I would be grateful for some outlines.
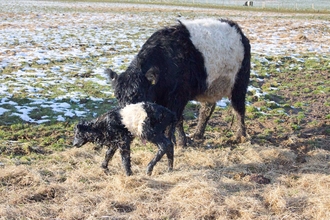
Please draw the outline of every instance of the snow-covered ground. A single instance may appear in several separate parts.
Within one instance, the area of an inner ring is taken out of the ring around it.
[[[1,1],[0,16],[0,118],[9,112],[25,121],[37,123],[43,123],[50,120],[47,115],[37,119],[29,117],[31,111],[37,108],[49,108],[56,112],[56,120],[63,121],[66,117],[83,116],[88,112],[85,105],[80,103],[80,99],[85,98],[101,103],[105,98],[111,96],[111,90],[103,75],[104,68],[110,67],[120,73],[128,65],[145,41],[154,31],[163,26],[176,23],[178,19],[190,19],[202,17],[223,17],[232,19],[238,22],[251,41],[253,55],[259,57],[285,54],[299,58],[302,53],[315,53],[326,56],[330,55],[330,24],[328,20],[304,18],[304,15],[210,9],[201,9],[189,7],[103,3],[36,1],[14,0]],[[97,98],[76,88],[84,87],[85,83],[100,90],[101,94]],[[29,101],[22,104],[13,100],[25,98]],[[249,87],[249,90],[255,90],[259,92],[258,88]],[[223,107],[225,100],[218,104]]]

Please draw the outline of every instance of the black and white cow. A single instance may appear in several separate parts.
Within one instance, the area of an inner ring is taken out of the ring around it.
[[[166,107],[176,113],[179,119],[177,125],[178,131],[177,144],[186,145],[186,138],[183,128],[182,113],[189,99],[201,102],[198,124],[192,138],[199,139],[203,138],[206,125],[216,106],[216,102],[224,97],[229,97],[238,120],[239,126],[236,136],[237,140],[243,141],[246,136],[246,129],[244,120],[245,114],[245,100],[250,74],[250,44],[248,39],[243,33],[238,24],[230,20],[201,19],[189,21],[180,21],[177,25],[166,27],[155,32],[146,42],[125,72],[118,75],[108,68],[105,72],[112,82],[116,98],[121,106],[130,103],[135,103],[146,100]]]
[[[246,1],[243,6],[253,6],[253,1]]]
[[[166,108],[153,103],[143,102],[135,104],[130,104],[122,108],[117,108],[110,111],[91,121],[82,121],[77,124],[75,128],[75,133],[73,145],[77,147],[80,147],[88,142],[92,142],[101,146],[108,146],[105,158],[101,167],[108,171],[108,164],[119,147],[123,165],[127,176],[132,175],[130,156],[130,145],[134,137],[140,137],[141,139],[149,141],[157,145],[159,150],[154,158],[149,162],[147,169],[147,174],[151,175],[153,168],[165,153],[168,158],[168,169],[173,170],[173,160],[174,156],[173,143],[166,137],[164,133],[167,128],[172,126],[174,128],[176,122],[176,118],[175,114]]]

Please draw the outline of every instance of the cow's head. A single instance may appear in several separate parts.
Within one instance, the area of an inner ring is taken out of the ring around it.
[[[158,72],[156,68],[151,68],[144,73],[136,68],[128,68],[124,73],[118,74],[110,69],[106,69],[105,73],[110,81],[116,97],[118,101],[120,106],[122,107],[128,104],[141,102],[142,101],[149,101],[153,102],[155,95],[153,89],[154,85],[157,83],[158,77]]]

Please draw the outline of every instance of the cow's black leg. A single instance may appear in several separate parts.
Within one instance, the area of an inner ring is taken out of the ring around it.
[[[101,165],[102,168],[106,170],[108,170],[108,164],[110,160],[111,160],[115,153],[117,149],[117,147],[115,146],[110,146],[106,152],[105,158]]]
[[[235,91],[235,88],[232,93],[232,100],[231,98],[232,105],[236,114],[238,126],[238,129],[236,133],[236,140],[239,142],[244,142],[246,137],[245,117],[245,93],[242,91]]]
[[[217,103],[202,102],[200,107],[199,114],[198,123],[195,132],[191,137],[191,138],[196,139],[202,139],[204,135],[205,130],[207,123],[209,120],[215,108],[216,104]]]
[[[174,145],[176,145],[175,130],[176,126],[175,124],[171,124],[173,125],[169,125],[166,129],[165,132],[165,136],[171,140]]]
[[[158,146],[158,151],[156,155],[150,162],[147,167],[147,175],[151,175],[154,167],[158,161],[162,158],[165,153],[167,154],[168,160],[168,169],[171,170],[173,169],[173,145],[171,141],[163,135],[159,135],[150,140],[150,141]]]
[[[235,83],[232,92],[231,98],[231,102],[237,117],[238,127],[238,129],[236,133],[236,140],[239,142],[244,142],[246,138],[245,115],[245,99],[249,82],[250,72],[250,46],[248,41],[245,37],[242,40],[245,47],[245,53],[241,68],[237,75]]]

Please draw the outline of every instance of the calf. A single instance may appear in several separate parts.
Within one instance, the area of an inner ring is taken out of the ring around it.
[[[147,167],[147,174],[151,175],[153,168],[165,153],[168,159],[168,169],[173,170],[173,159],[174,155],[173,144],[164,134],[165,129],[168,127],[174,126],[176,122],[176,118],[175,114],[166,108],[152,103],[144,102],[140,102],[140,103],[128,105],[122,108],[117,108],[108,112],[93,120],[88,122],[84,121],[79,122],[75,128],[75,133],[73,145],[77,147],[80,147],[88,142],[92,142],[101,145],[109,146],[105,157],[101,167],[108,171],[108,163],[112,158],[117,149],[119,148],[121,153],[122,161],[127,176],[132,175],[130,157],[130,145],[134,137],[139,137],[155,144],[158,146],[158,151],[155,157],[150,162]]]
[[[237,140],[243,141],[246,136],[246,129],[244,120],[245,114],[245,100],[250,74],[250,45],[249,41],[240,28],[237,23],[229,20],[202,19],[190,21],[180,21],[179,24],[158,30],[144,44],[125,72],[119,75],[110,69],[105,71],[112,82],[115,95],[121,106],[142,101],[150,101],[166,107],[176,113],[179,118],[177,126],[178,130],[177,144],[186,145],[186,138],[183,128],[183,120],[182,113],[189,100],[196,100],[201,102],[198,124],[195,133],[191,136],[196,139],[203,138],[206,125],[216,106],[216,102],[224,97],[229,97],[238,120],[239,126],[236,136]]]

